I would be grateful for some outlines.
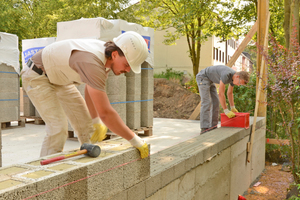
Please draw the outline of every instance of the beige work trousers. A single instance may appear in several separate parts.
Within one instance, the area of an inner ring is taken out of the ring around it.
[[[22,73],[22,81],[23,87],[33,104],[38,111],[46,125],[46,135],[43,142],[40,156],[44,156],[56,153],[62,152],[65,143],[68,136],[68,119],[78,137],[80,144],[86,143],[90,143],[90,138],[93,133],[92,120],[85,102],[79,91],[77,89],[74,84],[64,85],[55,85],[49,82],[49,79],[44,74],[40,75],[38,74],[30,68]]]

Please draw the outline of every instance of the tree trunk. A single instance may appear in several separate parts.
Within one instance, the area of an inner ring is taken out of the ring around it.
[[[283,27],[284,25],[285,38],[286,44],[286,48],[289,49],[290,34],[289,30],[290,20],[290,1],[292,0],[285,0],[284,3],[284,14],[285,12],[284,17],[284,22]]]
[[[291,0],[290,15],[290,29],[289,27],[290,35],[290,39],[293,38],[297,39],[297,43],[298,42],[299,34],[299,0]],[[291,48],[291,45],[290,46]]]

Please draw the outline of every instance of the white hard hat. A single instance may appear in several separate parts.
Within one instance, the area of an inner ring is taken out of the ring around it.
[[[148,48],[146,42],[143,37],[139,34],[133,31],[129,31],[124,33],[113,39],[113,42],[121,49],[124,54],[127,61],[131,68],[134,73],[140,73],[141,71],[141,65],[145,60],[148,56]]]

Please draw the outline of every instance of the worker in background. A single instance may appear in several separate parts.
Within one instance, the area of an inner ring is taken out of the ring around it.
[[[217,128],[219,113],[219,102],[220,102],[225,114],[230,118],[233,118],[238,111],[235,107],[234,103],[233,90],[234,86],[246,85],[249,80],[249,73],[244,71],[237,72],[234,70],[224,65],[217,65],[208,67],[202,70],[196,75],[196,79],[198,86],[201,99],[200,123],[201,129],[201,133]],[[230,105],[231,110],[228,109],[226,104],[225,89],[225,84],[229,84],[227,95]],[[219,84],[219,95],[217,91],[215,84]]]
[[[106,126],[113,132],[124,138],[140,151],[141,157],[144,158],[148,156],[149,150],[147,144],[139,137],[127,127],[118,114],[111,106],[107,95],[105,91],[105,83],[110,69],[116,76],[131,70],[136,73],[141,73],[141,65],[148,56],[148,50],[147,45],[142,36],[137,33],[132,31],[128,31],[109,42],[105,42],[94,39],[75,39],[59,41],[51,44],[38,52],[27,62],[27,66],[21,72],[23,83],[23,88],[40,114],[46,125],[46,135],[43,142],[40,155],[44,156],[62,151],[68,135],[68,119],[78,137],[80,143],[101,142],[106,136]],[[86,83],[85,92],[85,101],[75,85]]]

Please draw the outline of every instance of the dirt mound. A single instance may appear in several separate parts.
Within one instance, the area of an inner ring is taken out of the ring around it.
[[[200,97],[196,94],[191,92],[179,84],[162,78],[154,78],[154,103],[153,107],[154,111],[154,118],[165,118],[184,119],[188,119],[200,101]]]

